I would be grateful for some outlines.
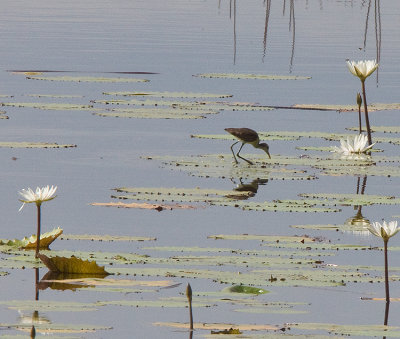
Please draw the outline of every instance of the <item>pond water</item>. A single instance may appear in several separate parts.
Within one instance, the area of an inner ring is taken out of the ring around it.
[[[20,212],[19,190],[29,187],[58,185],[57,198],[42,205],[43,232],[60,225],[66,235],[146,237],[157,240],[99,241],[56,239],[47,255],[75,255],[85,257],[89,254],[114,275],[105,278],[168,282],[169,286],[102,285],[88,288],[58,289],[54,286],[39,291],[41,304],[35,302],[35,279],[42,279],[48,268],[34,260],[32,251],[24,252],[1,246],[2,290],[0,294],[1,335],[15,337],[22,333],[18,327],[25,321],[27,329],[35,310],[43,317],[33,321],[37,328],[61,328],[60,333],[50,332],[55,337],[188,338],[185,289],[188,282],[193,288],[194,320],[199,323],[229,323],[251,338],[309,334],[312,339],[344,334],[356,337],[384,336],[381,328],[361,327],[384,324],[385,302],[360,298],[384,298],[383,251],[371,248],[382,247],[382,239],[338,227],[337,231],[313,225],[341,225],[361,211],[358,205],[326,202],[331,212],[304,212],[248,210],[246,203],[299,199],[302,193],[364,194],[398,198],[399,183],[398,108],[370,112],[371,125],[387,127],[374,133],[373,138],[388,138],[374,146],[384,152],[372,153],[383,172],[357,167],[346,172],[306,163],[334,157],[332,153],[295,148],[339,146],[339,141],[314,137],[310,132],[343,135],[358,124],[357,113],[331,110],[292,109],[291,105],[353,105],[361,82],[347,70],[346,60],[379,59],[379,69],[366,80],[368,103],[399,103],[400,8],[397,1],[318,0],[275,1],[205,0],[95,0],[59,2],[51,1],[2,0],[0,19],[0,103],[0,134],[2,239],[21,239],[35,232],[36,210],[29,204]],[[180,202],[197,208],[156,211],[148,209],[95,206],[91,203],[137,202],[112,198],[116,187],[202,189],[232,191],[240,181],[246,183],[263,178],[255,195],[245,200],[234,200],[232,207],[191,200]],[[98,116],[133,105],[108,103],[112,100],[130,100],[137,97],[107,94],[116,92],[179,92],[181,97],[139,96],[137,100],[151,100],[151,108],[163,106],[162,101],[245,102],[253,105],[281,107],[273,110],[242,110],[227,105],[202,119],[150,119]],[[248,127],[261,132],[276,132],[278,136],[302,132],[303,138],[268,137],[272,161],[249,146],[243,147],[243,154],[258,161],[253,165],[231,163],[230,139],[196,138],[191,135],[225,135],[225,127]],[[361,214],[371,222],[399,218],[399,204],[386,201],[382,204],[366,199]],[[400,235],[389,240],[390,288],[391,298],[400,298]],[[250,240],[212,239],[209,235],[298,236],[306,240],[304,247],[295,241]],[[240,283],[241,273],[244,282],[271,292],[257,296],[218,294],[225,287]],[[194,76],[211,73],[298,76],[297,80],[274,80]],[[7,142],[45,142],[78,147],[54,149],[3,146]],[[400,304],[392,300],[387,324],[398,326]],[[149,256],[125,262],[117,258],[131,253]],[[196,328],[193,338],[211,337],[210,330]],[[74,325],[85,327],[107,327],[80,333],[70,329]],[[209,98],[203,93],[230,94],[231,98]],[[268,264],[253,261],[262,256],[275,258]],[[400,337],[399,328],[390,328],[387,336]],[[211,168],[217,161],[210,154],[226,160],[216,169]],[[254,168],[262,165],[268,169],[261,176]],[[133,78],[150,80],[145,82],[123,82]],[[183,157],[192,157],[194,165],[178,166],[191,161]],[[265,329],[268,324],[286,331]],[[192,93],[202,93],[204,98],[192,98]],[[71,109],[71,105],[85,105],[83,109]],[[310,174],[312,180],[296,180]],[[307,238],[317,239],[307,247]],[[397,133],[381,132],[397,128]],[[100,77],[115,81],[99,82]],[[182,323],[177,329],[169,323]],[[49,103],[65,105],[56,108]]]

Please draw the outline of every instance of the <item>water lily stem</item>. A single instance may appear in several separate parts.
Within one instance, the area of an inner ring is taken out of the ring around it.
[[[362,83],[362,86],[363,97],[364,109],[366,125],[368,140],[369,145],[372,145],[372,141],[371,130],[369,120],[367,105],[366,96],[365,84],[365,80],[360,82]]]
[[[388,239],[386,240],[384,240],[384,246],[385,264],[385,284],[386,298],[386,302],[388,303],[390,302],[389,289],[389,285],[388,266],[388,255],[387,251],[388,245]]]
[[[41,223],[41,204],[37,204],[37,234],[36,249],[35,258],[38,258],[39,251],[40,245],[40,241]]]
[[[189,305],[189,309],[190,325],[190,330],[193,331],[193,321],[192,304],[192,290],[190,284],[188,284],[186,290],[186,294],[188,301]]]
[[[361,117],[361,107],[359,106],[358,112],[359,128],[359,134],[363,133],[362,132],[362,128]]]

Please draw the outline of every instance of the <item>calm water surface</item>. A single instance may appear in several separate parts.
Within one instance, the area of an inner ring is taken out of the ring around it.
[[[88,104],[91,100],[104,99],[103,92],[120,91],[163,91],[229,93],[236,100],[271,105],[288,106],[299,103],[353,104],[360,82],[347,71],[345,59],[380,59],[379,73],[367,80],[368,102],[399,102],[400,8],[396,0],[380,1],[380,16],[375,16],[375,2],[372,1],[367,21],[369,1],[302,1],[271,1],[267,12],[269,1],[183,0],[49,1],[2,0],[0,15],[0,95],[14,96],[0,100],[21,102],[47,100],[28,97],[32,94],[81,95],[79,99],[66,99],[76,103]],[[45,229],[60,225],[68,234],[110,234],[157,237],[155,246],[258,247],[259,243],[233,244],[229,242],[216,243],[206,239],[209,234],[265,234],[300,235],[306,232],[289,228],[293,224],[339,224],[355,214],[353,207],[343,208],[342,212],[329,214],[249,212],[231,208],[213,207],[190,211],[161,212],[93,207],[91,202],[109,202],[113,187],[203,187],[231,189],[235,186],[230,180],[197,178],[158,167],[158,163],[142,160],[141,155],[185,155],[229,152],[230,143],[222,140],[202,140],[190,138],[191,134],[221,134],[225,127],[249,127],[262,131],[275,130],[345,132],[345,128],[356,124],[356,115],[347,113],[283,110],[264,112],[240,112],[228,111],[200,120],[115,119],[97,117],[87,112],[39,110],[6,106],[7,121],[0,119],[0,141],[37,141],[78,144],[77,148],[61,150],[0,149],[1,169],[1,238],[20,238],[33,232],[34,210],[29,205],[20,213],[17,192],[23,188],[53,184],[59,186],[57,199],[43,206],[43,220]],[[359,301],[362,295],[383,296],[383,284],[355,284],[338,289],[284,288],[265,287],[273,292],[273,300],[310,303],[307,314],[248,314],[234,311],[228,304],[214,309],[195,308],[195,321],[276,324],[295,322],[329,322],[341,324],[383,324],[384,303]],[[112,330],[83,337],[136,338],[185,338],[189,333],[151,325],[156,321],[186,321],[186,309],[115,307],[102,307],[97,312],[79,312],[79,322],[112,326]],[[271,181],[260,189],[255,199],[259,201],[294,198],[302,191],[356,193],[357,176],[343,177],[322,177],[312,182]],[[22,74],[12,74],[11,70],[73,71],[53,75],[117,76],[106,72],[155,72],[144,76],[149,83],[70,83],[26,80]],[[35,272],[31,270],[6,270],[11,274],[0,278],[2,282],[1,300],[33,299]],[[312,76],[308,81],[280,81],[201,79],[192,75],[211,72],[271,74]],[[55,241],[52,249],[123,251],[146,253],[141,243],[98,243]],[[41,300],[64,300],[89,302],[115,299],[111,292],[103,296],[83,291],[60,291],[47,289],[41,293]],[[395,178],[369,177],[365,193],[398,196],[399,180]],[[380,245],[379,239],[332,232],[312,231],[307,233],[341,242],[376,246]],[[369,206],[362,210],[370,221],[392,218],[400,213],[395,207]],[[334,258],[343,263],[354,262],[381,265],[383,259],[381,253],[374,252]],[[398,111],[371,113],[372,125],[398,125]],[[272,154],[301,155],[295,148],[299,142],[270,141]],[[45,314],[52,323],[77,323],[76,313],[49,312]],[[219,290],[224,286],[200,279],[190,281],[195,291]],[[2,323],[16,323],[18,312],[1,306]],[[398,325],[400,310],[398,303],[392,302],[388,324]],[[161,292],[166,296],[178,296],[188,280],[176,278],[181,287]],[[400,284],[393,281],[391,288],[392,297],[400,297]],[[399,147],[386,145],[385,155],[398,155]],[[391,251],[390,259],[394,266],[400,261],[398,251]],[[391,240],[391,246],[400,246],[399,237]],[[202,337],[206,332],[196,331],[193,337]],[[314,140],[302,140],[301,145],[313,144]],[[321,146],[332,145],[321,139]]]

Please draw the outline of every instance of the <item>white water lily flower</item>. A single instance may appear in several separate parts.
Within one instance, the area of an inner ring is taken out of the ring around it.
[[[372,148],[375,144],[375,143],[371,145],[367,146],[368,140],[367,136],[363,135],[364,134],[360,134],[356,136],[355,135],[354,139],[347,138],[347,142],[343,139],[340,140],[340,144],[341,144],[340,148],[336,146],[333,147],[333,152],[343,153],[345,155],[350,155],[355,153],[358,154],[365,153]]]
[[[383,223],[375,222],[368,226],[368,230],[374,235],[382,238],[386,241],[400,231],[400,228],[398,228],[397,221],[391,221],[388,223],[385,222],[387,221],[383,221]]]
[[[361,81],[365,81],[365,79],[369,76],[377,69],[379,65],[376,61],[377,60],[366,60],[362,61],[347,61],[347,65],[350,72],[354,75],[360,78]]]
[[[24,203],[23,204],[19,210],[20,211],[24,207],[25,203],[35,203],[40,206],[42,202],[51,200],[55,198],[57,196],[54,196],[55,193],[57,189],[57,186],[51,186],[51,188],[48,184],[47,186],[41,188],[37,187],[35,192],[31,188],[25,189],[23,189],[18,193],[24,198],[19,200]]]

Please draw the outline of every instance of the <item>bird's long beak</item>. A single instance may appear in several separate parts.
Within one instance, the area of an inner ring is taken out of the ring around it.
[[[271,158],[270,153],[268,152],[266,152],[269,158],[270,160]]]

